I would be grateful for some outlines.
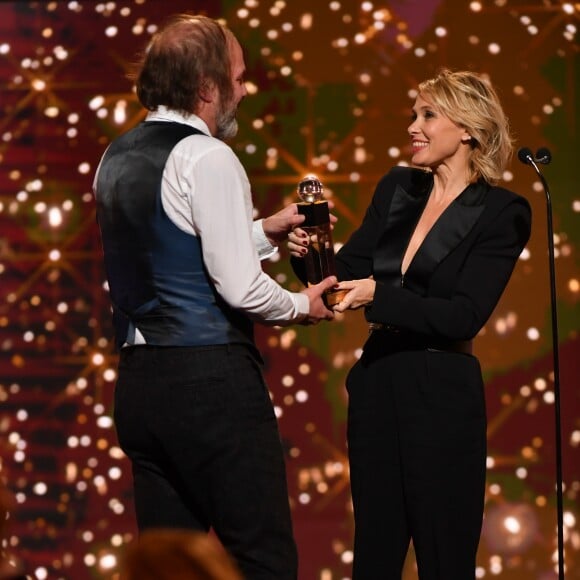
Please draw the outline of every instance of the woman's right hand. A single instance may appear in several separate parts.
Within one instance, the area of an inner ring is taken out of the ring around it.
[[[304,257],[308,251],[308,247],[311,242],[317,243],[316,235],[312,235],[310,239],[305,230],[297,226],[288,233],[288,239],[287,246],[290,253],[293,257],[300,258]],[[334,228],[334,224],[339,220],[333,213],[329,213],[331,231]],[[334,202],[331,200],[327,200],[329,209],[332,210],[334,207]]]
[[[293,257],[300,258],[304,257],[308,250],[309,238],[306,232],[298,227],[289,232],[288,237],[288,244],[287,242],[288,249]]]

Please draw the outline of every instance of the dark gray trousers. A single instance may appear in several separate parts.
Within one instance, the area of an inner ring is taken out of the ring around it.
[[[139,346],[122,349],[115,395],[114,419],[120,445],[132,462],[136,512],[139,529],[166,527],[213,530],[236,561],[242,572],[249,579],[295,580],[297,576],[297,557],[290,515],[284,458],[275,414],[257,357],[250,348],[241,344],[209,347],[165,347]]]

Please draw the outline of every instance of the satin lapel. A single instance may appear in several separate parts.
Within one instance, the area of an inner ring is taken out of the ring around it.
[[[401,185],[397,183],[391,202],[385,226],[375,249],[373,264],[374,277],[384,283],[400,286],[401,282],[401,265],[402,257],[411,235],[425,205],[430,181],[430,177],[410,186],[408,191]]]
[[[405,286],[415,291],[423,294],[428,288],[428,282],[432,273],[443,259],[464,240],[477,222],[485,207],[484,203],[488,187],[481,182],[470,186],[456,199],[449,206],[433,226],[415,255],[405,274]]]

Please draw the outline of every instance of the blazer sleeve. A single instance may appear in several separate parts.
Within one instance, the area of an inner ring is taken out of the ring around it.
[[[378,182],[370,204],[367,209],[361,225],[353,232],[348,240],[338,252],[335,257],[336,272],[338,280],[348,280],[366,278],[372,275],[372,256],[385,214],[388,209],[388,203],[385,199],[393,188],[392,177],[388,173]],[[306,285],[307,280],[304,259],[291,256],[290,262],[296,276]]]
[[[470,249],[459,272],[449,272],[457,277],[453,292],[448,298],[419,295],[403,287],[395,287],[377,283],[374,299],[365,314],[368,321],[393,325],[407,331],[454,340],[465,340],[473,338],[488,320],[506,287],[517,260],[529,238],[531,229],[531,211],[526,199],[515,195],[513,200],[498,214],[480,234]]]

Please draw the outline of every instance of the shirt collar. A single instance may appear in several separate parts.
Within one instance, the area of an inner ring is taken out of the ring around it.
[[[148,121],[155,121],[176,122],[189,125],[209,135],[211,135],[210,131],[206,123],[201,118],[194,114],[185,115],[178,111],[170,109],[160,104],[157,109],[157,110],[149,112],[145,120]]]

